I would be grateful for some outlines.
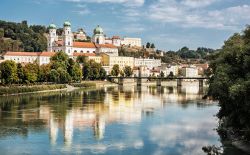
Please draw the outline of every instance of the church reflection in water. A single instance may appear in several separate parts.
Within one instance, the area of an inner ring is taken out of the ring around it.
[[[51,146],[56,146],[58,142],[58,137],[63,135],[64,139],[64,144],[66,148],[72,146],[74,135],[74,130],[78,129],[83,132],[86,128],[90,128],[93,130],[93,134],[96,140],[102,140],[105,135],[105,129],[107,125],[115,122],[123,124],[138,123],[141,121],[144,114],[149,115],[154,113],[155,109],[159,109],[169,104],[186,103],[190,100],[196,100],[201,98],[200,89],[199,91],[198,83],[191,83],[178,88],[172,86],[164,87],[144,86],[146,87],[110,87],[99,90],[91,91],[79,91],[63,93],[57,93],[48,95],[26,96],[22,98],[14,98],[13,101],[7,100],[2,100],[1,106],[0,117],[1,122],[3,122],[1,126],[7,125],[8,126],[19,124],[27,124],[35,126],[41,129],[49,129],[49,135]],[[12,124],[6,123],[12,119]],[[8,104],[9,101],[13,104]],[[4,135],[5,133],[0,134]]]

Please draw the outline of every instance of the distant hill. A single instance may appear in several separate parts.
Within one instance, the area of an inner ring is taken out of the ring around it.
[[[45,51],[47,48],[47,40],[44,34],[46,33],[47,29],[45,26],[39,25],[33,25],[29,26],[26,21],[22,21],[21,23],[9,22],[0,20],[0,52],[11,51],[19,51],[36,52]]]
[[[172,63],[176,64],[181,63],[203,63],[207,61],[208,60],[208,56],[213,53],[217,51],[215,50],[210,48],[200,47],[195,50],[191,50],[187,47],[184,47],[177,51],[171,51],[165,52],[160,50],[156,50],[152,48],[145,48],[145,46],[141,47],[135,47],[123,46],[118,48],[119,50],[119,56],[131,56],[137,58],[141,57],[142,58],[150,58],[161,59],[163,63]]]

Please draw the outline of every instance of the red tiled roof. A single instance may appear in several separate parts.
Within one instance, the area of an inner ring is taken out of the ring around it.
[[[193,65],[199,68],[207,69],[209,66],[208,64],[195,64]]]
[[[47,57],[53,56],[57,53],[54,52],[41,52],[40,56],[49,56]]]
[[[41,52],[13,52],[9,51],[5,53],[4,56],[37,56],[41,54]]]
[[[54,52],[15,52],[9,51],[4,54],[2,55],[7,56],[52,56],[56,53]]]
[[[73,42],[73,47],[82,48],[96,48],[95,44],[91,42]]]
[[[100,48],[118,48],[112,44],[98,44],[96,45]]]
[[[77,53],[75,52],[74,51],[73,56],[96,56],[96,54],[94,53]]]
[[[112,39],[120,39],[120,37],[118,36],[113,36]]]

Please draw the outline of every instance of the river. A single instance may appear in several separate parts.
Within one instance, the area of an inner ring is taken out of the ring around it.
[[[215,129],[218,125],[218,120],[215,116],[219,109],[217,103],[201,99],[205,90],[199,88],[198,83],[193,82],[187,83],[180,88],[177,88],[173,85],[159,87],[149,86],[135,87],[137,86],[111,87],[107,87],[94,90],[79,90],[68,92],[65,91],[14,96],[0,97],[0,155],[19,154],[38,154],[42,155],[47,154],[85,154],[134,155],[142,154],[143,155],[200,155],[205,154],[202,150],[202,146],[212,145],[221,146],[220,137]],[[224,155],[245,154],[228,144],[224,145]]]

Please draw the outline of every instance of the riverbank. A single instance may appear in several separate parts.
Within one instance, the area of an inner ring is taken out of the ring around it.
[[[80,83],[64,84],[57,84],[45,85],[47,84],[39,85],[28,85],[16,86],[12,85],[10,86],[0,86],[0,96],[18,95],[21,94],[37,93],[41,93],[55,91],[72,91],[77,89],[88,88],[98,88],[108,86],[112,86],[117,85],[106,81],[84,81]]]

